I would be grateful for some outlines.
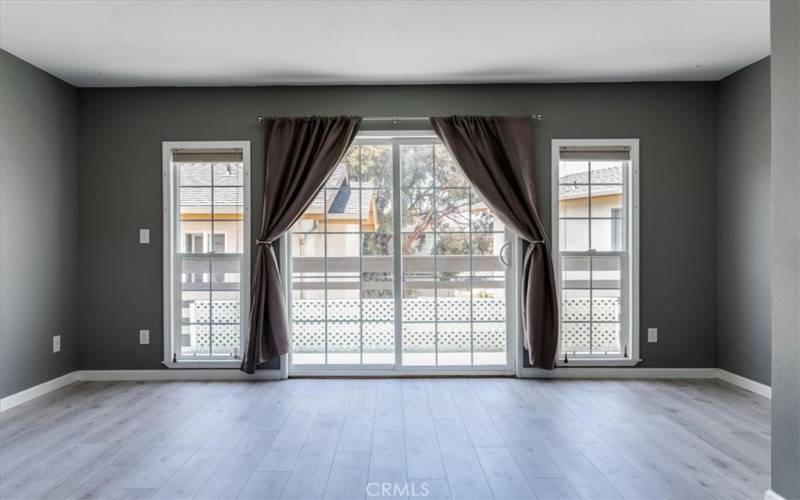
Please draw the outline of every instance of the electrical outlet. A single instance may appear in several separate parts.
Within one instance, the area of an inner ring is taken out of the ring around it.
[[[53,353],[55,353],[60,352],[61,348],[61,339],[60,335],[55,335],[54,337],[53,335],[52,345],[52,349]]]
[[[139,232],[139,243],[142,244],[149,244],[150,242],[150,234],[149,229],[144,228],[146,229],[140,229]]]
[[[150,334],[149,330],[139,330],[139,343],[142,344],[149,344],[149,334]]]
[[[648,328],[648,342],[651,343],[657,343],[658,341],[658,332],[657,328]]]

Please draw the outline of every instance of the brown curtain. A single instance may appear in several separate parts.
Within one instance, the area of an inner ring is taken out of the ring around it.
[[[253,374],[257,364],[288,352],[289,348],[285,297],[274,243],[289,229],[309,206],[353,141],[360,126],[361,117],[302,117],[298,118],[272,118],[265,120],[266,135],[264,190],[261,227],[259,232],[251,294],[250,320],[247,344],[240,370]]]
[[[534,175],[533,119],[529,117],[499,117],[453,116],[431,118],[432,127],[445,144],[474,187],[499,219],[527,242],[523,260],[521,296],[524,342],[531,365],[551,370],[555,366],[558,342],[558,305],[556,283],[549,242],[546,236],[537,210]]]

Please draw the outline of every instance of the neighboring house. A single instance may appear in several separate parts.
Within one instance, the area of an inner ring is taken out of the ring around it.
[[[377,227],[377,220],[374,187],[371,182],[359,182],[351,180],[347,172],[347,167],[346,163],[340,163],[335,169],[326,183],[325,188],[319,192],[303,215],[293,228],[293,232],[311,232],[320,233],[326,230],[330,232],[359,232],[359,223],[363,232],[374,232]],[[353,251],[353,256],[358,254],[357,246]]]

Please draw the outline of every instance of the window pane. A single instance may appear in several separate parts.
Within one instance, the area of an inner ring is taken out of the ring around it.
[[[477,232],[505,232],[505,226],[500,220],[496,218],[477,192],[473,189],[471,192],[471,223],[472,231]]]
[[[434,261],[433,257],[434,251],[434,235],[429,233],[418,234],[413,233],[402,235],[403,240],[401,248],[403,253],[402,264],[403,273],[417,275],[421,274],[432,275],[434,272]]]
[[[611,256],[609,257],[592,257],[592,288],[602,288],[621,289],[621,284],[622,262],[620,257]]]
[[[592,248],[598,251],[625,251],[625,243],[623,237],[623,219],[591,219],[592,229]]]
[[[292,360],[293,364],[325,364],[325,322],[313,322],[311,323],[294,323],[292,331]]]
[[[559,183],[563,184],[582,183],[588,183],[588,173],[589,163],[586,161],[559,161]]]
[[[183,323],[205,323],[209,322],[210,276],[210,261],[206,259],[192,259],[184,258],[181,262],[181,307]]]
[[[392,190],[392,146],[388,144],[381,145],[364,145],[360,146],[361,161],[361,168],[360,177],[353,179],[365,183],[364,187],[368,187],[367,183],[373,188],[381,190]]]
[[[241,320],[241,314],[240,291],[212,291],[212,314],[211,318],[214,323],[239,323]]]
[[[440,232],[463,231],[469,231],[470,225],[470,189],[442,189],[436,191],[436,205],[435,218],[436,230]]]
[[[617,161],[601,161],[593,160],[591,163],[591,184],[623,184],[623,165],[627,165],[627,162]]]
[[[210,333],[211,327],[208,325],[192,324],[194,325],[181,325],[181,346],[180,350],[181,356],[206,356],[210,355]]]
[[[433,231],[434,227],[434,194],[432,189],[408,189],[401,192],[401,199],[402,221],[401,225],[404,232],[416,232],[416,233]]]
[[[505,322],[498,322],[494,323],[473,323],[473,342],[474,348],[473,361],[475,365],[505,365],[507,361],[506,356],[507,349],[506,342],[507,335]]]
[[[361,214],[362,232],[367,233],[380,233],[389,235],[393,233],[392,191],[384,189],[362,189],[362,207]]]
[[[402,145],[399,147],[400,161],[401,184],[403,187],[416,188],[433,187],[433,145]]]
[[[561,219],[559,222],[559,242],[561,251],[587,251],[589,248],[589,221],[584,219]]]
[[[348,185],[344,185],[336,189],[326,189],[326,205],[327,209],[325,217],[325,227],[328,232],[345,232],[358,233],[360,230],[361,204],[361,193],[359,189],[355,189]]]
[[[363,323],[363,364],[395,364],[394,351],[394,324],[390,322],[385,322],[381,323]]]
[[[178,182],[178,186],[210,186],[211,182],[211,172],[212,164],[208,163],[176,163],[177,168]]]
[[[344,169],[343,172],[350,181],[360,181],[360,151],[361,147],[357,146],[351,146],[346,152],[339,165],[340,169]]]
[[[581,217],[589,217],[589,212],[588,193],[589,185],[563,185],[559,187],[559,211],[560,217],[568,218]]]
[[[437,345],[438,349],[437,364],[440,366],[448,366],[459,365],[466,366],[471,364],[471,351],[472,347],[471,336],[471,324],[467,322],[460,323],[437,323]]]
[[[436,364],[435,343],[435,333],[436,331],[434,323],[404,323],[402,329],[402,364],[405,366],[433,366]]]
[[[329,322],[327,326],[328,332],[328,338],[327,342],[328,356],[327,360],[328,364],[361,364],[360,352],[361,346],[361,328],[359,322],[351,322],[333,323]]]
[[[435,146],[436,168],[435,182],[437,187],[442,188],[469,187],[469,183],[463,173],[461,169],[456,163],[444,145],[439,144]]]
[[[565,289],[584,289],[590,287],[590,257],[570,257],[562,257],[561,262],[561,272],[562,276],[561,286]]]
[[[240,325],[217,325],[215,324],[211,326],[211,356],[217,356],[238,357],[241,341],[241,334]]]
[[[435,316],[436,305],[435,296],[435,281],[433,277],[405,277],[403,283],[403,314],[402,319],[404,322],[411,321],[435,321]]]
[[[611,289],[598,289],[593,291],[592,316],[592,321],[605,322],[618,322],[622,320],[621,299],[621,290]]]
[[[562,351],[572,354],[590,354],[590,339],[591,323],[570,323],[564,322],[562,325]]]
[[[243,173],[243,163],[239,162],[237,163],[217,163],[213,165],[213,171],[214,177],[213,181],[215,186],[243,186],[244,182]]]
[[[621,339],[621,325],[618,323],[592,323],[592,351],[594,354],[611,355],[619,355],[623,354]]]
[[[498,277],[493,278],[473,278],[472,299],[472,312],[474,321],[505,321],[506,317],[506,298],[505,279]]]
[[[590,308],[591,292],[587,289],[562,289],[562,307],[561,311],[562,321],[567,322],[585,322],[590,320]]]
[[[202,221],[188,220],[180,222],[179,249],[180,253],[193,254],[198,254],[207,253],[208,249],[206,243],[206,236],[211,234],[211,221]]]
[[[623,190],[621,185],[603,185],[601,186],[591,186],[591,217],[598,217],[607,218],[614,217],[622,217],[621,211],[623,207]]]

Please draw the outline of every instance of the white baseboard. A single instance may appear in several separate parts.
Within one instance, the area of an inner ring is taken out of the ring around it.
[[[771,489],[766,491],[764,496],[764,500],[786,500],[784,497],[778,494],[772,490]]]
[[[209,381],[262,380],[281,380],[281,370],[260,370],[254,375],[248,375],[236,369],[156,369],[152,370],[87,370],[75,371],[0,399],[0,411],[7,410],[78,381],[177,381],[182,380]],[[551,371],[532,368],[523,368],[520,372],[521,378],[542,379],[705,379],[716,378],[768,398],[771,398],[771,387],[718,368],[646,368],[624,367],[561,367]],[[781,500],[780,496],[769,497],[775,492],[767,491],[766,500]],[[366,372],[359,376],[369,376]],[[337,376],[348,376],[343,373]]]
[[[717,378],[731,384],[742,388],[767,398],[771,398],[771,387],[769,386],[736,374],[723,369],[718,369]]]
[[[553,370],[546,370],[527,367],[521,369],[521,378],[562,379],[600,379],[604,378],[613,379],[708,379],[717,377],[717,368],[648,368],[626,367],[559,367]]]
[[[77,381],[77,372],[73,371],[64,375],[10,395],[0,399],[0,412],[8,410],[29,401],[61,388],[71,384]]]
[[[78,381],[170,381],[191,380],[195,381],[264,380],[280,380],[280,370],[259,370],[253,375],[246,374],[237,369],[154,369],[152,370],[84,370],[76,372]]]

